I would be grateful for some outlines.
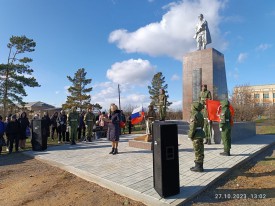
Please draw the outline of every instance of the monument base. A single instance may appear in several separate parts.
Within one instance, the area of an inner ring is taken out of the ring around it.
[[[188,122],[190,118],[190,114],[191,104],[195,101],[199,101],[199,96],[201,89],[202,84],[207,84],[207,89],[211,92],[213,100],[222,100],[228,98],[227,82],[226,77],[225,66],[224,55],[218,51],[212,48],[207,48],[209,49],[205,49],[189,53],[184,56],[183,75],[183,120]]]
[[[129,146],[132,147],[143,149],[149,150],[153,150],[153,146],[152,141],[151,143],[152,137],[149,135],[148,134],[138,137],[134,138],[133,140],[129,140]]]

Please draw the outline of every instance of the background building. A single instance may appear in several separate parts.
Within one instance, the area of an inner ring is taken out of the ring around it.
[[[239,90],[241,89],[239,88],[243,88],[245,87],[247,92],[250,92],[255,104],[258,106],[271,106],[275,105],[275,84],[268,84],[266,85],[262,85],[246,86],[235,87],[234,91]]]

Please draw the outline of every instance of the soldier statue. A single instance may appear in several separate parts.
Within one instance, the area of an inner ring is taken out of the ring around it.
[[[208,117],[208,113],[206,104],[206,100],[212,100],[212,96],[210,91],[208,90],[207,89],[207,85],[205,84],[203,85],[202,86],[202,90],[199,98],[202,105],[203,103],[203,108],[202,112],[204,117],[204,130],[206,138],[205,144],[211,144],[212,130],[212,122]]]
[[[86,141],[87,141],[91,142],[92,140],[93,132],[93,128],[95,124],[96,120],[96,118],[93,112],[92,111],[93,107],[91,106],[92,105],[88,106],[87,112],[84,117],[84,121],[86,129],[86,131],[85,135]]]
[[[202,114],[201,113],[202,108],[202,104],[198,102],[194,102],[192,105],[191,111],[190,126],[188,137],[189,138],[193,141],[193,147],[195,154],[195,166],[189,169],[192,171],[197,172],[202,172],[204,171],[203,167],[204,155],[204,148],[203,139],[205,136],[205,134],[203,130],[204,123],[204,119]]]
[[[67,121],[68,128],[70,135],[71,145],[75,145],[76,144],[77,134],[78,133],[77,130],[79,123],[79,115],[77,111],[75,110],[77,109],[76,106],[73,106],[70,113],[68,114]]]
[[[164,89],[160,89],[160,93],[158,98],[158,102],[159,110],[160,121],[165,121],[166,114],[166,110],[167,98],[165,94],[165,90]]]
[[[211,38],[210,33],[208,28],[208,24],[206,20],[204,18],[203,14],[201,14],[198,16],[199,20],[196,25],[195,30],[196,33],[195,34],[193,38],[196,39],[197,45],[197,50],[206,49],[206,45],[210,43],[211,43]]]
[[[224,152],[220,153],[220,155],[226,156],[230,156],[231,142],[231,126],[230,122],[231,118],[231,114],[229,108],[229,102],[228,100],[224,100],[222,101],[221,102],[221,106],[220,121],[219,126],[221,133],[221,137],[224,147]]]

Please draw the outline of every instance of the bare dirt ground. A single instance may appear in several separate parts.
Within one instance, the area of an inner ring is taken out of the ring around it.
[[[56,206],[61,205],[79,205],[104,206],[108,205],[113,206],[120,205],[143,206],[144,204],[132,200],[126,197],[121,196],[112,191],[90,182],[84,180],[67,172],[34,159],[29,158],[21,153],[14,153],[10,155],[0,155],[0,205],[10,205],[14,206],[21,205],[33,205],[35,206],[52,205]]]

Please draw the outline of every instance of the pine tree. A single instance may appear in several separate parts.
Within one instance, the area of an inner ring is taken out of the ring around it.
[[[12,36],[9,43],[7,45],[9,52],[8,58],[6,64],[0,64],[0,102],[3,106],[3,114],[6,115],[8,111],[7,111],[9,106],[17,104],[24,106],[25,102],[23,101],[23,97],[27,96],[25,89],[26,86],[31,87],[38,87],[40,86],[37,81],[32,75],[33,71],[28,64],[34,61],[30,58],[21,56],[25,53],[35,51],[36,44],[33,40],[28,38],[25,36]]]
[[[86,109],[90,103],[91,99],[91,96],[88,94],[87,93],[91,92],[93,88],[92,87],[86,88],[87,85],[91,83],[92,79],[86,79],[86,75],[87,73],[84,68],[80,68],[82,69],[78,69],[73,78],[69,76],[67,76],[68,79],[73,85],[68,88],[68,92],[72,95],[67,96],[67,100],[65,104],[62,105],[63,109],[67,109],[73,107],[71,106],[75,106],[81,110]]]
[[[96,103],[91,105],[93,106],[93,107],[98,109],[101,110],[102,108],[102,106],[100,104]]]
[[[171,105],[173,103],[168,101],[169,95],[167,95],[167,90],[168,86],[169,85],[165,84],[165,78],[162,74],[162,72],[157,72],[159,73],[155,74],[152,80],[151,85],[153,86],[148,86],[151,102],[155,107],[158,101],[159,91],[161,88],[165,90],[165,93],[167,97],[167,107]]]

